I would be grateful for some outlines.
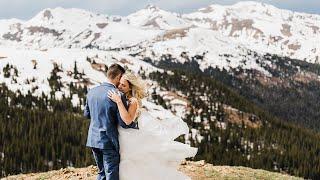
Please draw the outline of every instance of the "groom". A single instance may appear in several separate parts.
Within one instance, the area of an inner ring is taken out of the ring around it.
[[[99,170],[98,175],[96,179],[119,180],[119,165],[120,161],[118,133],[118,124],[124,128],[136,128],[135,123],[127,124],[122,120],[116,104],[106,96],[109,90],[116,90],[117,87],[122,76],[125,72],[125,69],[121,66],[117,64],[113,64],[108,68],[107,75],[107,82],[103,83],[100,85],[90,90],[87,95],[87,99],[84,111],[84,116],[91,120],[88,132],[87,142],[87,146],[92,148],[93,155]],[[122,99],[127,109],[126,99],[122,95]]]

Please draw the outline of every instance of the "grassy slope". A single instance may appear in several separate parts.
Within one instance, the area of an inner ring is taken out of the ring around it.
[[[284,180],[288,179],[292,180],[301,178],[294,177],[284,174],[276,173],[263,170],[255,169],[244,167],[218,166],[214,166],[210,164],[204,163],[202,160],[197,162],[187,162],[180,166],[179,170],[185,173],[193,179],[191,180],[211,180],[232,179],[236,180],[241,179],[275,179]],[[95,166],[90,166],[83,168],[68,168],[57,170],[41,173],[21,174],[23,175],[10,176],[4,179],[12,180],[15,179],[78,179],[83,179],[96,180],[96,172],[97,170]]]

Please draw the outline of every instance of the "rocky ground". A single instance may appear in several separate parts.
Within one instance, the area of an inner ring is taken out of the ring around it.
[[[243,179],[257,179],[288,180],[303,179],[284,174],[276,173],[263,170],[244,167],[220,166],[214,166],[203,161],[193,162],[186,161],[179,168],[179,170],[190,176],[194,180],[211,180],[232,179],[236,180]],[[95,180],[97,168],[94,166],[89,166],[82,168],[68,168],[46,172],[40,173],[22,174],[20,175],[10,176],[3,179],[8,180],[20,180],[24,179],[33,180],[38,180],[49,179],[53,180],[72,179],[76,180],[81,179]]]

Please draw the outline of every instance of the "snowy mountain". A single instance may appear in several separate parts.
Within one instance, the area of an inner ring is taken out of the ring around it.
[[[1,82],[5,82],[9,88],[15,91],[19,90],[25,94],[29,91],[39,96],[43,93],[50,94],[51,90],[48,79],[51,75],[51,70],[56,66],[60,67],[59,75],[63,84],[74,83],[91,87],[105,80],[104,67],[114,62],[118,62],[137,72],[141,69],[147,73],[162,70],[142,60],[147,59],[152,59],[153,63],[160,62],[168,56],[171,61],[183,63],[195,58],[202,71],[210,67],[228,70],[231,75],[243,70],[253,70],[260,73],[258,79],[262,84],[274,85],[284,81],[276,79],[274,71],[276,66],[274,61],[269,58],[261,59],[266,53],[287,56],[308,62],[317,63],[320,55],[320,15],[300,13],[279,9],[273,6],[262,3],[247,1],[228,6],[214,4],[188,14],[181,14],[165,11],[156,6],[150,5],[126,17],[103,15],[75,8],[69,9],[59,8],[45,9],[29,20],[25,21],[16,19],[0,20],[0,66],[4,69],[10,65],[19,71],[9,78],[4,75],[0,75]],[[313,80],[320,81],[320,76],[308,71],[301,65],[291,66],[298,69],[292,77],[297,81]],[[188,103],[165,95],[171,92],[161,91],[159,87],[157,92],[173,103],[178,102],[174,107],[179,116],[184,116]],[[71,76],[75,64],[84,77],[80,80]],[[56,92],[56,97],[60,97],[64,94],[70,94],[67,86]],[[79,99],[74,96],[73,105],[79,104]],[[149,82],[155,86],[157,82]],[[245,73],[237,76],[249,75]]]
[[[19,71],[12,79],[2,75],[0,80],[6,83],[11,90],[19,90],[24,93],[31,91],[39,96],[43,92],[48,95],[51,90],[48,80],[51,75],[51,70],[56,66],[60,67],[61,82],[65,84],[70,82],[92,86],[104,81],[105,77],[103,73],[104,66],[117,61],[138,73],[140,69],[149,73],[160,69],[153,66],[155,62],[160,62],[168,57],[172,61],[183,63],[195,58],[202,71],[210,67],[228,70],[230,74],[235,74],[239,71],[246,70],[253,70],[259,72],[261,76],[258,80],[265,84],[276,84],[283,81],[275,80],[275,62],[269,58],[260,59],[266,54],[275,54],[314,63],[318,63],[320,52],[320,15],[299,13],[281,9],[262,3],[247,1],[228,6],[214,4],[188,14],[180,14],[166,11],[151,5],[125,17],[117,16],[103,15],[75,8],[69,9],[59,8],[45,9],[29,20],[25,21],[16,19],[0,20],[0,62],[1,68],[11,65]],[[319,81],[319,75],[310,72],[301,65],[291,66],[298,69],[294,74],[289,74],[297,81],[308,79]],[[70,76],[75,64],[84,75],[83,82]],[[64,94],[68,94],[68,88],[63,88],[57,93]],[[152,59],[153,65],[141,60]],[[32,79],[31,85],[24,83]],[[88,61],[88,59],[94,60],[96,64]],[[178,108],[181,116],[183,110]],[[182,101],[183,107],[187,106]],[[237,76],[247,75],[245,73]],[[77,101],[75,96],[75,105]]]
[[[200,26],[215,30],[226,36],[231,37],[244,46],[252,50],[259,52],[264,52],[274,53],[283,56],[287,56],[311,62],[318,62],[320,57],[319,58],[320,48],[319,50],[320,34],[319,28],[320,26],[320,16],[315,14],[299,13],[287,10],[279,9],[271,5],[249,1],[247,2],[240,2],[230,6],[211,5],[206,8],[201,9],[196,12],[184,15],[184,18],[191,20],[198,26]]]
[[[152,5],[148,5],[143,9],[136,12],[126,17],[131,25],[136,26],[147,29],[149,28],[152,29],[158,29],[167,30],[179,28],[183,28],[188,27],[192,25],[192,23],[187,20],[183,19],[180,14],[168,12],[161,9],[157,7]]]
[[[288,10],[279,9],[273,6],[262,3],[247,1],[249,2],[240,2],[230,6],[224,6],[215,4],[188,14],[179,14],[166,11],[151,5],[125,17],[102,15],[78,9],[69,9],[57,8],[44,10],[28,21],[10,20],[0,20],[0,45],[36,49],[59,48],[95,48],[103,50],[112,50],[117,49],[125,52],[145,49],[147,54],[153,53],[157,54],[170,53],[178,58],[183,51],[191,54],[206,54],[203,66],[222,64],[227,60],[219,58],[219,54],[225,53],[237,55],[246,49],[252,50],[262,54],[269,53],[276,54],[315,63],[319,63],[320,45],[320,15],[293,12]]]
[[[10,30],[5,32],[2,30],[1,39],[2,39],[1,44],[7,46],[19,46],[23,48],[29,48],[42,49],[58,47],[63,48],[68,48],[72,47],[77,48],[82,48],[90,44],[96,44],[106,48],[113,47],[119,47],[134,44],[149,39],[152,33],[147,33],[143,30],[133,27],[122,21],[122,17],[110,17],[97,14],[78,9],[70,9],[56,8],[54,9],[46,9],[37,14],[35,17],[23,23],[14,23],[9,25]],[[4,24],[2,29],[8,28]],[[10,24],[5,21],[4,20],[5,24]],[[127,34],[129,29],[131,33]]]

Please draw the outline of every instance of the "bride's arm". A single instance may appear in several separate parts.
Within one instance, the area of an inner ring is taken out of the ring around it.
[[[121,99],[121,96],[117,93],[113,91],[109,91],[108,93],[108,97],[117,104],[120,114],[121,117],[124,122],[128,125],[132,123],[134,121],[138,105],[137,101],[132,101],[129,106],[128,111],[125,107]]]

